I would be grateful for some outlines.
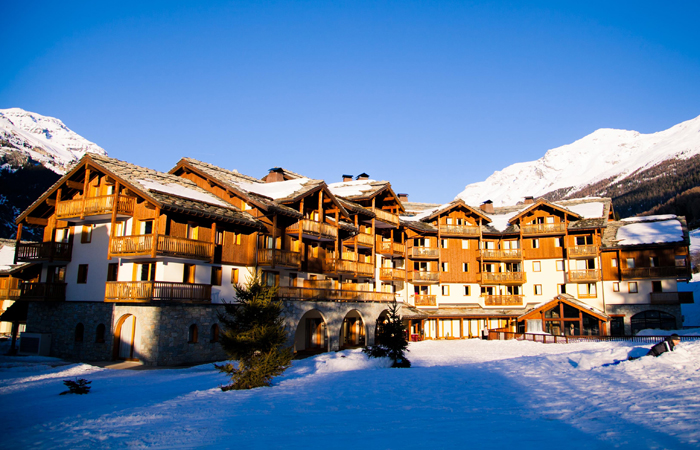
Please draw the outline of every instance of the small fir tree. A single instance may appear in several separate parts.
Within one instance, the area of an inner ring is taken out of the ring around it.
[[[220,343],[231,359],[238,361],[238,368],[229,363],[214,366],[231,377],[231,384],[220,387],[225,391],[233,389],[250,389],[263,386],[270,386],[273,378],[283,373],[291,364],[293,353],[291,348],[283,347],[287,340],[287,335],[282,314],[283,304],[277,298],[278,288],[265,285],[257,276],[244,286],[234,285],[238,302],[225,304],[225,313],[219,314],[219,319],[222,325],[222,332],[220,336]]]
[[[64,380],[62,383],[70,389],[61,393],[58,395],[75,394],[81,395],[88,394],[91,388],[91,381],[84,379],[76,379],[76,381],[68,380]]]
[[[410,367],[411,363],[406,357],[408,342],[406,338],[406,328],[399,314],[400,305],[395,301],[390,305],[387,319],[383,323],[377,322],[377,345],[366,347],[363,351],[371,357],[389,357],[392,361],[392,367],[406,368]]]

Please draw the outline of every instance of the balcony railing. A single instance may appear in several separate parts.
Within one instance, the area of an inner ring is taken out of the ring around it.
[[[481,272],[481,283],[484,284],[494,283],[495,284],[520,284],[526,282],[526,274],[523,272]]]
[[[414,294],[414,302],[415,306],[435,306],[437,305],[436,300],[436,295],[420,295],[416,294],[415,296]]]
[[[480,228],[475,226],[459,225],[440,225],[439,227],[441,235],[442,234],[465,236],[472,236],[476,237],[480,235]]]
[[[83,199],[69,200],[56,202],[56,213],[58,219],[109,214],[113,211],[116,195],[109,195],[107,196],[90,197]],[[132,215],[134,210],[135,198],[126,196],[119,196],[117,208],[117,213],[120,214]]]
[[[523,306],[523,295],[483,295],[485,306]]]
[[[522,225],[522,231],[524,235],[553,234],[561,234],[565,233],[566,229],[566,223],[551,223],[549,224],[536,224]]]
[[[23,283],[20,287],[21,290],[19,299],[22,300],[45,301],[65,301],[66,283]]]
[[[279,298],[303,300],[354,301],[392,302],[395,297],[395,293],[378,292],[357,290],[341,289],[324,289],[310,288],[288,287],[280,287],[278,294]]]
[[[573,270],[568,272],[568,282],[572,283],[591,282],[601,281],[601,274],[600,270],[596,269],[587,269],[585,270]]]
[[[371,263],[359,262],[357,264],[357,272],[358,276],[367,277],[374,277],[374,268],[375,270],[374,264]]]
[[[401,281],[405,280],[406,273],[405,269],[389,268],[380,268],[380,280],[385,281]]]
[[[678,292],[651,292],[650,295],[650,303],[654,305],[672,304],[676,304],[680,303],[679,294]]]
[[[156,254],[162,256],[168,256],[195,259],[208,260],[212,258],[214,253],[214,243],[195,240],[161,235],[156,235]],[[152,251],[153,240],[153,235],[139,235],[131,236],[115,237],[111,238],[110,253],[115,256],[133,256],[150,254]]]
[[[642,278],[680,277],[684,277],[688,275],[688,269],[685,267],[668,266],[664,267],[650,267],[630,268],[622,269],[622,276],[627,279]]]
[[[21,243],[16,247],[17,257],[17,261],[22,262],[49,261],[71,261],[72,247],[72,243],[68,242],[40,242],[38,243]]]
[[[331,225],[306,219],[302,219],[286,228],[287,233],[295,234],[299,232],[299,226],[301,226],[301,230],[303,234],[330,239],[336,239],[338,235],[338,231],[337,228]]]
[[[337,260],[336,266],[337,272],[348,273],[355,273],[357,269],[357,262],[353,260],[339,259],[341,260]]]
[[[301,253],[287,250],[275,249],[260,249],[258,252],[258,264],[264,266],[277,265],[282,266],[299,267],[301,260]]]
[[[386,240],[378,239],[376,249],[377,253],[384,255],[405,255],[405,244],[395,242]]]
[[[517,260],[521,259],[522,255],[522,249],[480,249],[480,255],[481,259],[486,260]]]
[[[373,236],[365,233],[359,233],[354,237],[347,239],[345,242],[346,245],[352,245],[356,236],[358,244],[364,247],[372,247],[374,241]]]
[[[141,302],[158,301],[193,302],[209,303],[211,300],[211,285],[205,284],[195,284],[152,281],[132,281],[130,282],[107,282],[105,292],[105,301]]]
[[[368,208],[375,213],[377,219],[390,224],[397,226],[399,225],[399,217],[395,214],[388,212],[378,208]]]
[[[419,271],[412,271],[412,283],[435,283],[439,282],[439,272]]]
[[[567,248],[568,256],[572,258],[589,257],[593,257],[597,256],[597,247],[593,245],[588,246],[576,246]]]
[[[439,249],[435,248],[423,247],[411,247],[411,256],[414,258],[426,258],[435,259],[439,257]]]
[[[21,288],[16,288],[18,289],[0,289],[0,300],[17,300],[20,298],[21,292]]]

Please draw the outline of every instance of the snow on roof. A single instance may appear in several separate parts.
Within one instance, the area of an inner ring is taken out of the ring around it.
[[[289,180],[269,183],[236,183],[240,188],[253,193],[275,199],[280,199],[289,197],[302,188],[311,179],[307,178],[298,178]]]
[[[360,196],[367,192],[373,191],[377,189],[376,186],[372,186],[371,183],[376,183],[376,180],[358,180],[354,181],[333,183],[328,185],[329,189],[335,196],[346,197]]]
[[[503,214],[485,214],[493,221],[489,225],[499,231],[504,231],[509,225],[509,221],[515,216],[521,212],[530,205],[526,205],[526,206],[520,209]]]
[[[678,217],[672,213],[667,215],[658,215],[644,216],[632,217],[621,219],[622,222],[640,222],[655,221],[675,219]]]
[[[591,202],[589,203],[583,203],[563,206],[567,209],[585,218],[599,218],[603,217],[605,206],[605,202]]]
[[[634,245],[663,243],[683,241],[684,237],[681,222],[675,219],[652,222],[636,222],[620,227],[617,232],[615,240],[619,241],[619,245]]]
[[[10,270],[14,265],[15,245],[3,245],[0,248],[0,270],[4,271],[5,270]]]
[[[433,214],[434,212],[447,206],[449,203],[447,204],[439,205],[427,209],[421,210],[418,214],[411,216],[401,216],[402,219],[408,221],[420,221],[425,218]]]
[[[139,180],[138,181],[145,189],[159,192],[206,203],[230,209],[232,206],[213,195],[206,192],[189,188],[180,184],[171,183],[165,184],[149,179]]]

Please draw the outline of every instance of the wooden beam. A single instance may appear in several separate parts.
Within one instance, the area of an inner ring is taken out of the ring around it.
[[[65,186],[71,189],[73,189],[83,191],[84,187],[84,183],[79,182],[70,180],[65,181]]]
[[[46,204],[51,207],[55,207],[56,203],[56,201],[55,199],[47,198],[46,200]]]
[[[156,258],[156,253],[158,230],[158,224],[160,216],[161,211],[159,206],[157,206],[155,212],[155,216],[152,233],[153,233],[152,244],[151,254],[151,258]]]
[[[88,193],[88,189],[90,174],[90,169],[86,166],[84,185],[82,199],[82,205],[80,219],[84,219],[85,211],[86,198]]]
[[[47,226],[48,224],[48,219],[29,217],[29,216],[24,219],[24,220],[27,224],[32,225],[43,226]]]

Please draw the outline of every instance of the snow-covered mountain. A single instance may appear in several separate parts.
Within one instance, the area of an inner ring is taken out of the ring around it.
[[[26,111],[19,108],[11,108],[9,109],[0,109],[0,157],[11,153],[16,155],[18,153],[26,156],[59,174],[63,174],[74,162],[78,160],[87,152],[98,153],[106,156],[105,150],[94,143],[87,140],[65,126],[61,120]]]
[[[600,129],[573,143],[549,150],[543,157],[535,161],[514,164],[492,174],[485,181],[469,184],[457,197],[465,200],[468,204],[477,205],[486,200],[492,200],[496,206],[516,204],[526,196],[540,197],[561,189],[557,198],[572,197],[589,186],[599,183],[598,191],[605,190],[605,186],[619,184],[625,179],[641,173],[653,173],[648,170],[670,160],[687,160],[700,155],[700,116],[663,131],[646,135],[635,131],[611,129]]]

